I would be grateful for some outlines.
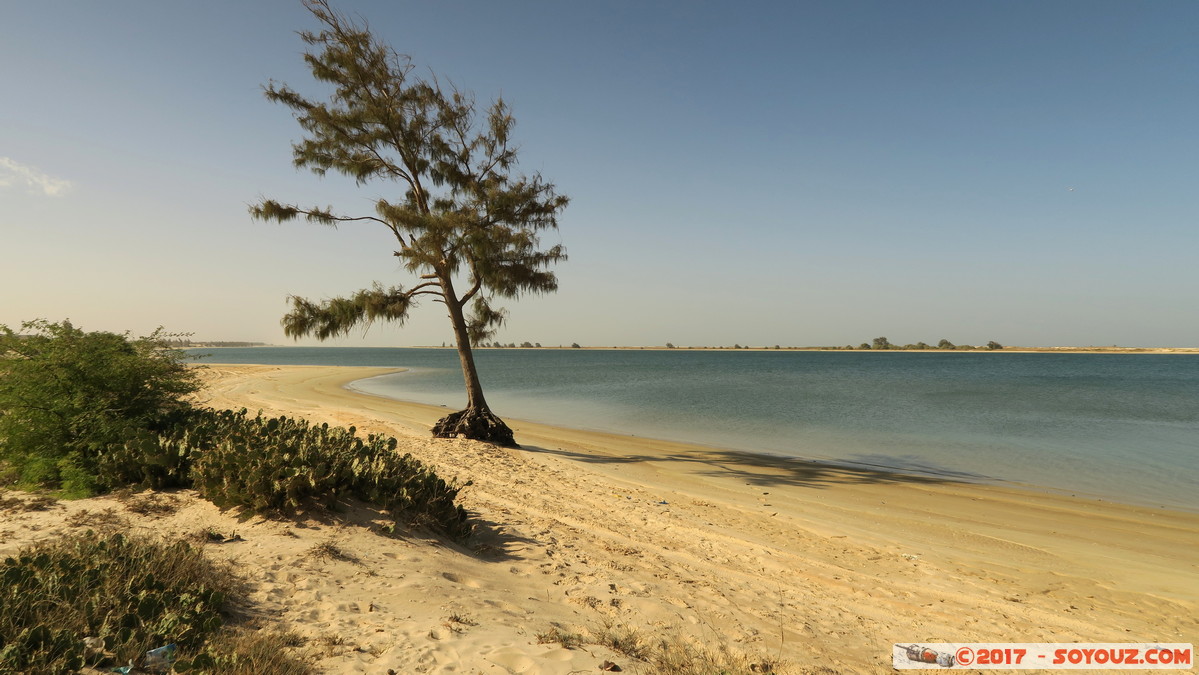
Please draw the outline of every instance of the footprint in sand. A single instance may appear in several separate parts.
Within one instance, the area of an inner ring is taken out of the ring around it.
[[[479,580],[473,578],[467,577],[451,572],[446,572],[442,574],[445,579],[453,583],[460,584],[470,588],[481,588],[482,584]]]

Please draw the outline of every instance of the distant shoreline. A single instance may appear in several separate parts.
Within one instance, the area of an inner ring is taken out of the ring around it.
[[[990,353],[996,354],[1008,353],[1101,354],[1199,354],[1199,348],[1132,348],[1110,347],[1009,347],[993,350],[983,348],[965,349],[893,349],[885,350],[818,347],[728,347],[692,346],[680,347],[650,346],[582,346],[578,347],[556,346],[537,347],[474,347],[474,351],[485,350],[503,351],[508,350],[556,350],[663,351],[674,351],[679,352],[696,351],[743,352],[815,352],[848,353]],[[427,349],[439,349],[454,350],[451,346],[415,345],[394,347],[396,348]]]
[[[585,351],[674,351],[678,352],[697,351],[732,352],[819,352],[842,353],[933,353],[937,354],[952,353],[1022,354],[1037,353],[1062,354],[1182,354],[1199,355],[1199,347],[1055,347],[1006,347],[999,349],[974,348],[970,349],[852,349],[825,347],[755,347],[751,346],[735,347],[685,346],[668,347],[659,345],[645,346],[585,346],[575,347],[556,345],[548,345],[540,347],[473,347],[474,351],[536,350]],[[294,345],[258,344],[237,347],[233,346],[187,346],[182,349],[223,349],[294,348],[316,347],[316,345]],[[456,350],[454,346],[426,345],[391,345],[371,348],[396,349],[433,349]],[[349,346],[320,346],[321,348],[360,348]]]

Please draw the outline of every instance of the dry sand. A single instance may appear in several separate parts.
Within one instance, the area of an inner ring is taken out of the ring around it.
[[[636,673],[636,660],[595,644],[571,650],[536,638],[552,629],[595,636],[604,626],[636,628],[648,641],[669,638],[784,660],[796,674],[823,666],[847,673],[889,672],[892,642],[1199,642],[1199,515],[1031,491],[834,468],[625,436],[580,432],[521,422],[512,424],[524,449],[510,450],[464,440],[430,440],[427,429],[446,409],[400,402],[348,391],[346,383],[390,371],[364,368],[248,366],[211,366],[203,400],[211,406],[259,409],[401,436],[403,448],[435,466],[442,476],[472,481],[459,498],[479,522],[479,533],[466,548],[416,534],[396,539],[371,533],[368,528],[326,519],[295,523],[254,519],[243,522],[184,491],[173,496],[180,508],[168,516],[139,516],[111,497],[61,503],[48,511],[4,514],[0,530],[0,556],[103,515],[124,519],[127,529],[186,534],[206,528],[244,540],[206,546],[212,557],[232,561],[253,584],[253,610],[308,638],[323,673],[596,673],[605,660]],[[311,550],[330,542],[348,559],[319,558]]]

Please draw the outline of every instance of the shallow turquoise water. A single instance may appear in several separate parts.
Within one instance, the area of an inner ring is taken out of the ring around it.
[[[736,449],[974,480],[1019,482],[1110,499],[1199,511],[1199,357],[1176,355],[798,352],[602,350],[482,350],[475,354],[490,405],[501,416]],[[286,347],[212,350],[212,362],[389,366],[410,368],[408,372],[356,382],[355,389],[395,398],[456,407],[465,404],[460,370],[454,350]]]

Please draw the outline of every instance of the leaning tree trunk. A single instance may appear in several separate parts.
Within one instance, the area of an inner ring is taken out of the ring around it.
[[[452,287],[447,281],[442,281],[446,303],[453,326],[467,393],[467,407],[463,410],[449,414],[436,422],[432,428],[433,437],[454,438],[460,437],[492,443],[504,447],[520,447],[515,441],[513,431],[497,416],[490,410],[485,400],[477,372],[461,305],[454,295]]]

